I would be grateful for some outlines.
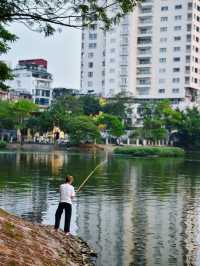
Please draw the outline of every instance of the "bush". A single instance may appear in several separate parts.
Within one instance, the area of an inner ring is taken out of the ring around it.
[[[142,157],[147,156],[151,156],[170,157],[179,157],[184,156],[185,152],[183,149],[175,147],[119,147],[114,150],[114,154],[122,154],[134,156],[140,156]]]
[[[0,140],[0,149],[6,148],[7,143],[4,141]]]

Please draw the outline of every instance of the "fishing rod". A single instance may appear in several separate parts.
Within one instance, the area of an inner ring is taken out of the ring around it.
[[[89,179],[99,167],[107,162],[107,159],[105,160],[96,166],[94,170],[88,175],[79,187],[76,192],[76,193],[79,192]]]

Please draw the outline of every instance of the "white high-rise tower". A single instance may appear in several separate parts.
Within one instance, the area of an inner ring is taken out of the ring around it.
[[[113,29],[107,32],[103,32],[98,24],[93,29],[84,29],[82,35],[81,81],[81,89],[87,91],[93,91],[98,94],[105,96],[113,96],[120,92],[126,91],[138,99],[171,99],[176,102],[185,101],[189,102],[197,100],[200,90],[200,0],[145,0],[136,7],[133,13],[123,19],[118,26],[114,26]],[[115,12],[114,8],[111,12]]]

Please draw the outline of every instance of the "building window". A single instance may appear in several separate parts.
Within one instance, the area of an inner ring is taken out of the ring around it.
[[[168,21],[168,17],[162,17],[160,18],[161,22],[165,22]]]
[[[179,36],[175,36],[174,39],[174,41],[180,41],[181,39],[181,37]]]
[[[181,30],[181,26],[175,26],[174,29],[176,31],[180,31]]]
[[[180,68],[173,68],[173,72],[176,72],[174,73],[179,72],[180,72]]]
[[[174,47],[174,51],[177,52],[181,50],[181,47]]]
[[[160,89],[157,91],[161,94],[164,94],[165,93],[165,89]]]
[[[93,72],[88,72],[88,77],[93,77]]]
[[[168,11],[168,6],[162,6],[161,9],[161,11]]]
[[[172,81],[174,83],[179,83],[180,82],[180,78],[173,78]]]
[[[89,48],[93,49],[97,47],[97,44],[95,43],[89,43]]]
[[[160,58],[159,61],[161,63],[166,63],[166,58]]]
[[[94,53],[90,52],[89,54],[88,52],[88,58],[93,58],[94,57]]]
[[[92,40],[98,39],[97,38],[97,34],[95,33],[89,33],[89,39]]]
[[[179,91],[179,88],[173,88],[172,91],[174,93],[179,93],[180,89]]]
[[[175,62],[180,62],[180,57],[174,57],[173,60]]]
[[[177,21],[182,19],[182,16],[180,15],[176,15],[175,18],[176,22]]]
[[[94,66],[93,62],[89,62],[88,65],[89,68],[93,68],[93,64]]]
[[[167,52],[167,48],[160,48],[160,53],[166,53]]]
[[[175,9],[177,10],[178,9],[182,9],[182,5],[175,5]]]
[[[167,31],[167,27],[161,27],[160,30],[160,32],[166,32]]]

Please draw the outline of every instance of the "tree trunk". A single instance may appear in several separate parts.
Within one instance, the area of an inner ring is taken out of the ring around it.
[[[17,129],[17,142],[21,144],[21,130],[19,129]]]

